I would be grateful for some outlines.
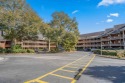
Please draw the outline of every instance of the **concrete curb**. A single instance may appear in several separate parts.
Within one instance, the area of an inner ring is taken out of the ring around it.
[[[102,55],[97,55],[97,56],[105,58],[116,59],[121,60],[125,60],[125,58],[119,58],[110,56]]]

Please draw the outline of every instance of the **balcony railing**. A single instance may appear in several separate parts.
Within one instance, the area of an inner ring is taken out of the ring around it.
[[[21,46],[25,48],[26,47],[47,47],[47,45],[25,45]]]
[[[6,44],[5,47],[11,47],[11,44]]]
[[[103,39],[105,38],[101,39],[101,41],[109,41],[111,39],[107,38]]]
[[[111,37],[110,40],[112,40],[123,39],[123,37]]]
[[[123,46],[123,44],[111,44],[111,46]]]
[[[42,43],[46,44],[48,42],[40,41],[23,41],[23,43]]]
[[[78,45],[75,47],[84,47],[84,45]]]

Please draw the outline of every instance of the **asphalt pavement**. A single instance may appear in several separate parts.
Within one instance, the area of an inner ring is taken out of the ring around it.
[[[1,55],[0,53],[0,57],[4,58],[4,60],[0,61],[0,83],[73,83],[73,80],[79,69],[83,69],[82,75],[80,79],[79,77],[79,80],[76,80],[76,83],[125,83],[125,78],[124,80],[125,74],[125,61],[123,60],[112,59],[99,57],[98,56],[94,57],[94,55],[89,53],[83,52],[76,52],[72,53],[65,53],[47,54],[17,54]]]
[[[89,66],[86,70],[85,73],[84,71],[81,77],[77,82],[78,83],[125,83],[125,60],[112,59],[108,58],[99,57],[97,56]]]

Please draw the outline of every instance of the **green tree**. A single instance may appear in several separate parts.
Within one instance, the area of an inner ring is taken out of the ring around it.
[[[75,50],[75,46],[76,46],[78,40],[76,36],[71,32],[67,32],[63,38],[62,43],[63,47],[65,50],[66,51],[70,51],[68,52],[73,51]]]
[[[52,28],[55,28],[55,36],[54,34],[55,37],[54,38],[57,44],[57,48],[59,43],[60,44],[64,45],[63,46],[63,47],[67,47],[65,45],[67,44],[62,44],[64,42],[63,38],[68,37],[70,38],[70,36],[67,36],[67,34],[72,33],[72,36],[73,34],[75,38],[76,36],[76,41],[72,41],[75,43],[77,43],[79,35],[78,27],[78,23],[77,23],[75,18],[71,18],[66,14],[63,12],[55,12],[52,14],[52,18],[53,18],[50,24]]]
[[[0,3],[0,26],[4,32],[4,38],[8,40],[11,40],[12,41],[12,45],[15,45],[16,43],[16,41],[31,40],[36,39],[37,37],[38,29],[40,25],[41,22],[42,24],[42,21],[37,15],[28,5],[29,4],[26,4],[25,0],[1,0]]]
[[[50,46],[51,42],[54,38],[53,32],[54,34],[54,29],[50,27],[50,25],[45,23],[41,25],[40,31],[41,33],[45,38],[48,42],[48,51],[50,51]]]

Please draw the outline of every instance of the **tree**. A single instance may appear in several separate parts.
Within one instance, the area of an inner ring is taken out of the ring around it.
[[[1,25],[3,32],[4,30],[4,35],[3,37],[8,40],[11,40],[13,45],[17,44],[16,43],[16,41],[29,40],[33,40],[37,38],[37,34],[40,23],[42,23],[42,21],[32,9],[26,4],[25,0],[0,0],[0,27]]]
[[[72,33],[73,36],[74,34],[74,38],[75,36],[77,41],[72,41],[75,43],[77,43],[79,35],[78,27],[78,23],[77,23],[75,18],[73,18],[73,19],[68,16],[68,15],[63,12],[55,12],[52,14],[52,18],[53,18],[50,24],[52,28],[53,28],[57,29],[55,31],[55,37],[54,37],[57,44],[57,48],[58,46],[58,44],[62,44],[64,42],[63,38],[68,37],[70,38],[70,36],[66,36],[70,33]],[[63,44],[63,45],[64,48],[65,46],[64,45],[66,45],[67,44]]]
[[[42,25],[40,29],[41,34],[43,35],[48,42],[48,51],[50,51],[50,46],[51,42],[54,38],[53,32],[54,34],[54,29],[50,27],[50,25],[45,23],[43,24]]]
[[[63,38],[62,43],[63,47],[65,50],[66,51],[74,51],[75,49],[76,43],[77,45],[77,40],[78,40],[76,36],[71,32],[67,32]]]

